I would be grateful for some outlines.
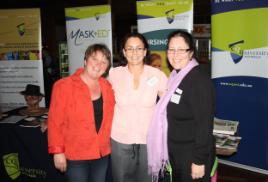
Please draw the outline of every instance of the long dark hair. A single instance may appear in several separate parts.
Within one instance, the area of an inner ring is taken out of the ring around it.
[[[123,53],[123,49],[125,48],[126,42],[129,40],[127,39],[134,38],[139,38],[142,42],[144,45],[144,47],[147,51],[143,61],[144,63],[147,62],[148,59],[150,54],[149,50],[149,46],[147,41],[145,37],[142,34],[138,33],[134,32],[136,33],[130,33],[126,34],[122,40],[120,55],[121,57],[121,62],[120,60],[121,65],[127,65],[127,61]]]

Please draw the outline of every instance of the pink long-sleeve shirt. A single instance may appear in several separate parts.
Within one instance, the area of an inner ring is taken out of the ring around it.
[[[109,81],[111,82],[115,95],[116,105],[115,103],[114,113],[111,136],[115,141],[126,144],[146,144],[147,131],[149,126],[156,103],[157,94],[160,92],[164,92],[166,88],[167,77],[163,72],[157,69],[150,66],[145,65],[143,72],[140,77],[140,81],[138,89],[134,89],[133,82],[133,75],[129,71],[127,66],[114,68],[110,70],[109,77]]]

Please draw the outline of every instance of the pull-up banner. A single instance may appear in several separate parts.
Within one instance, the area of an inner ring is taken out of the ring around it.
[[[104,5],[100,6],[79,7],[71,8],[65,8],[66,21],[67,37],[69,65],[69,69],[71,74],[75,72],[76,69],[83,66],[84,56],[85,51],[88,46],[96,43],[102,43],[106,45],[112,53],[112,41],[111,10],[109,5]]]
[[[193,30],[193,0],[154,0],[152,1],[137,1],[138,27],[138,32],[143,34],[146,38],[148,42],[151,51],[160,54],[163,60],[166,58],[165,52],[167,44],[167,37],[169,33],[175,30],[179,29],[183,29],[189,32]],[[165,61],[163,61],[164,72],[168,72],[167,66]]]
[[[242,138],[237,153],[228,159],[232,162],[267,171],[268,169],[268,23],[267,19],[268,15],[268,0],[214,0],[212,3],[212,77],[216,86],[217,102],[216,117],[222,119],[239,121],[239,128],[238,133]]]
[[[41,30],[40,9],[9,9],[5,10],[0,10],[0,84],[0,108],[5,111],[26,105],[25,99],[19,92],[25,90],[25,85],[30,84],[39,85],[41,93],[44,93],[43,67],[41,56]],[[43,108],[45,106],[44,99],[43,99],[40,104]]]

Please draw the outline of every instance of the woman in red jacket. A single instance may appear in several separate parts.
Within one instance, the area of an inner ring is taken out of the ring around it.
[[[102,44],[95,44],[88,47],[85,53],[84,62],[84,68],[80,68],[72,75],[58,81],[54,84],[51,103],[49,111],[48,124],[48,147],[49,153],[53,154],[55,167],[62,172],[66,171],[66,175],[69,182],[75,182],[78,180],[81,182],[104,182],[108,164],[108,157],[111,153],[110,140],[111,124],[113,116],[114,100],[114,95],[111,86],[107,80],[101,76],[108,71],[111,63],[111,54],[108,48]]]

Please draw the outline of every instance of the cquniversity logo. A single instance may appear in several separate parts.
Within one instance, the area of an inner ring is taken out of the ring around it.
[[[232,59],[235,64],[239,63],[243,57],[243,51],[241,47],[240,47],[242,43],[243,45],[244,41],[245,40],[243,40],[229,44],[229,47],[231,51],[230,52]]]
[[[174,12],[175,14],[175,10],[174,9],[170,9],[172,10],[169,10],[165,12],[166,16],[166,18],[169,24],[170,24],[174,21],[175,17]]]
[[[19,164],[19,158],[18,153],[11,153],[3,156],[3,163],[5,167],[7,173],[9,177],[13,180],[17,179],[20,175],[23,175],[32,178],[40,179],[41,181],[46,178],[47,174],[47,172],[46,171],[42,169],[32,168],[27,168]]]
[[[22,23],[18,25],[17,26],[17,30],[20,36],[23,36],[25,32],[25,25],[26,24]]]
[[[95,14],[95,19],[98,21],[100,19],[100,15],[102,15],[98,12],[96,13]]]
[[[3,162],[7,173],[12,180],[15,180],[21,173],[19,165],[18,153],[9,153],[11,154],[4,155],[3,158]]]

